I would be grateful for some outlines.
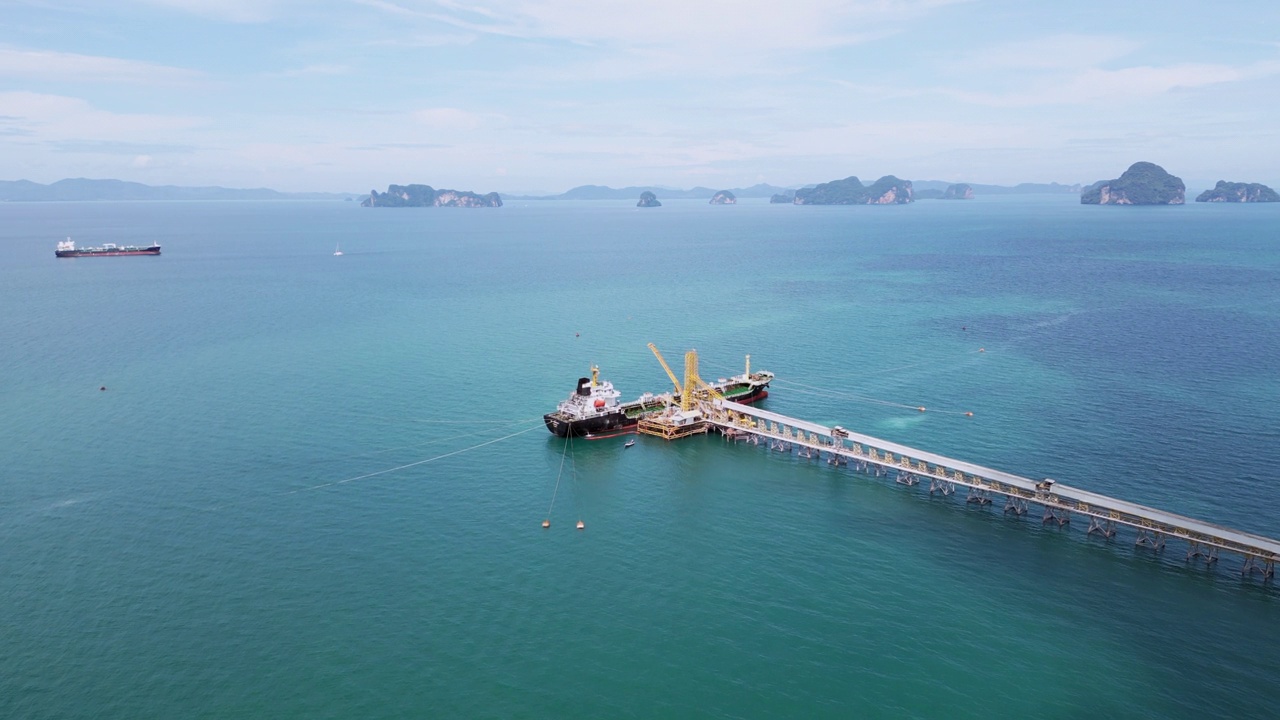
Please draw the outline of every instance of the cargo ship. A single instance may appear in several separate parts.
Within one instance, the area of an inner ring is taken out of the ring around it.
[[[67,257],[89,257],[143,255],[161,255],[161,245],[155,244],[148,246],[137,246],[133,245],[119,246],[109,243],[100,246],[77,248],[71,238],[67,238],[67,240],[59,242],[56,249],[56,257],[62,258]]]
[[[609,381],[600,381],[598,368],[593,366],[590,377],[580,378],[575,389],[566,400],[559,403],[555,411],[544,415],[544,421],[549,431],[558,437],[582,437],[588,439],[602,439],[636,432],[641,417],[659,412],[672,404],[679,405],[680,395],[672,393],[658,395],[646,393],[636,400],[623,403],[618,402],[620,394]],[[769,385],[775,375],[767,371],[752,372],[748,370],[743,374],[708,384],[727,399],[741,404],[752,404],[767,397]]]

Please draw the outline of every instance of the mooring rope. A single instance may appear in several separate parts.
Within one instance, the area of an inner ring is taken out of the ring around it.
[[[809,394],[825,397],[838,397],[853,401],[890,407],[920,411],[921,405],[884,400],[861,395],[808,385],[794,380],[775,378],[771,383],[801,394]],[[930,360],[917,363],[864,373],[868,375],[881,374],[939,362],[939,360]],[[968,411],[956,410],[941,410],[929,409],[928,412],[947,414],[968,415]],[[966,354],[976,354],[985,350],[966,351]],[[723,373],[725,368],[719,368]]]
[[[467,452],[524,434],[540,427],[536,425],[531,427],[488,441],[440,455],[406,464],[353,477],[289,491],[286,495],[310,491],[343,484],[378,476],[429,463]]]
[[[572,441],[572,427],[570,427],[565,439],[564,449],[562,451],[562,458],[556,480],[546,519],[550,519],[558,491],[559,484],[563,474],[563,470],[566,458],[569,453]]]
[[[774,384],[780,384],[792,392],[807,394],[824,397],[834,397],[890,407],[905,409],[921,412],[924,406],[881,400],[853,394],[805,385],[794,381],[780,381],[774,380]],[[928,408],[926,412],[944,414],[969,415],[969,411]],[[807,389],[798,389],[792,385]]]

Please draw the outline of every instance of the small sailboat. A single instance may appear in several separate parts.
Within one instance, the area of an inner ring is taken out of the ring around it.
[[[636,444],[636,440],[634,439],[629,439],[624,445],[624,449],[627,448],[631,447]]]
[[[343,253],[340,249],[340,243],[336,244],[334,253],[332,254],[335,256],[341,256],[344,254]]]

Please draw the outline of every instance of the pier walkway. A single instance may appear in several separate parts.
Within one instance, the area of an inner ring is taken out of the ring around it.
[[[828,462],[837,466],[853,462],[857,468],[887,478],[891,473],[898,484],[912,485],[929,480],[930,493],[953,494],[958,486],[968,489],[967,502],[986,505],[996,498],[1004,499],[1004,512],[1025,515],[1033,504],[1043,509],[1044,521],[1066,526],[1074,515],[1090,518],[1087,534],[1097,533],[1107,539],[1114,538],[1118,527],[1127,526],[1137,531],[1136,544],[1158,551],[1164,549],[1166,538],[1176,538],[1187,542],[1187,560],[1201,559],[1212,565],[1222,550],[1243,556],[1242,574],[1260,573],[1266,580],[1274,577],[1276,564],[1280,561],[1280,541],[1102,495],[1046,479],[1038,481],[834,427],[828,427],[722,399],[713,399],[699,403],[699,420],[733,438],[767,440],[773,449],[798,452],[805,456],[819,458],[825,453]]]

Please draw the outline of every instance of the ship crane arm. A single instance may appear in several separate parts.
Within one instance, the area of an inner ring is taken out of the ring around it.
[[[655,344],[649,342],[648,347],[653,353],[673,384],[676,395],[680,395],[683,390],[683,386],[669,366],[659,351]]]

